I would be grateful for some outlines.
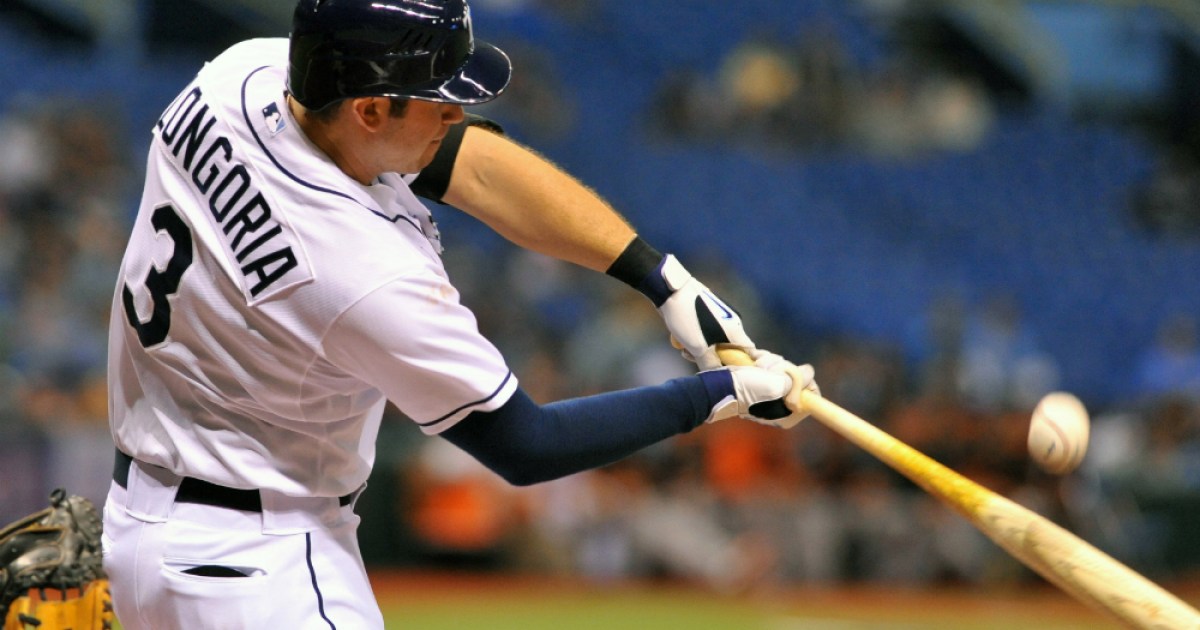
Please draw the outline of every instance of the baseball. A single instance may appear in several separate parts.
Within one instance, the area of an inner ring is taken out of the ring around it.
[[[1077,397],[1067,392],[1052,392],[1041,399],[1033,411],[1028,437],[1028,449],[1032,458],[1047,472],[1058,475],[1069,473],[1080,464],[1087,450],[1089,435],[1089,416],[1087,410]]]

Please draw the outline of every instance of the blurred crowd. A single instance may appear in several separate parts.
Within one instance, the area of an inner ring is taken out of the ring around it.
[[[390,414],[408,438],[380,440],[379,485],[389,505],[386,522],[364,523],[364,530],[400,522],[408,559],[424,565],[530,570],[611,580],[642,576],[687,579],[724,592],[805,583],[1025,583],[1033,576],[964,521],[889,469],[811,419],[788,433],[742,421],[707,426],[603,469],[531,488],[512,488],[440,439],[424,439],[393,409]],[[1155,577],[1181,577],[1200,566],[1195,526],[1200,503],[1200,351],[1196,314],[1181,313],[1165,320],[1158,342],[1137,359],[1136,396],[1093,410],[1092,448],[1081,472],[1056,478],[1032,466],[1025,445],[1029,416],[1038,398],[1059,385],[1059,366],[1025,324],[1017,295],[994,295],[974,304],[952,294],[931,304],[908,338],[890,343],[793,331],[727,260],[687,260],[695,273],[738,308],[758,343],[798,362],[813,363],[824,395],[985,486],[1046,514]],[[104,389],[107,322],[116,272],[141,185],[127,133],[102,106],[39,101],[13,104],[0,119],[0,479],[0,521],[7,522],[43,505],[49,489],[61,485],[99,502],[107,491],[112,454]],[[750,143],[774,149],[848,148],[895,156],[970,147],[987,128],[991,107],[978,88],[963,78],[925,72],[899,61],[881,75],[865,75],[846,61],[835,39],[815,32],[800,45],[750,38],[726,59],[716,77],[685,73],[666,82],[651,113],[665,135],[691,142]],[[528,393],[541,402],[664,381],[694,370],[668,343],[661,321],[647,300],[612,279],[508,247],[459,241],[447,233],[446,267],[486,335],[497,343]],[[510,100],[537,108],[559,93],[527,73],[527,88],[515,83]],[[539,131],[553,138],[574,120],[569,104],[556,102]]]
[[[789,40],[770,34],[745,39],[722,57],[715,72],[709,73],[682,67],[663,80],[655,99],[655,127],[663,137],[782,151],[835,152],[847,151],[889,158],[910,158],[942,151],[968,151],[985,137],[995,113],[993,103],[978,80],[902,54],[891,55],[879,69],[856,63],[834,29],[818,23]]]
[[[1194,238],[1200,234],[1200,158],[1195,147],[1181,146],[1172,149],[1166,156],[1162,165],[1144,188],[1139,191],[1132,209],[1135,216],[1148,230],[1158,235],[1177,238]]]
[[[136,198],[131,193],[140,187],[126,154],[129,141],[115,114],[97,103],[43,102],[16,103],[0,121],[0,479],[0,517],[8,521],[44,504],[50,490],[61,485],[95,500],[104,498],[111,475],[112,447],[108,431],[105,375],[108,319],[115,278]]]

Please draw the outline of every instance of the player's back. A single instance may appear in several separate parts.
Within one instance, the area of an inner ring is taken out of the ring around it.
[[[118,280],[110,336],[110,412],[118,444],[143,460],[234,487],[272,487],[285,493],[341,495],[353,490],[368,473],[383,398],[380,392],[326,361],[321,345],[324,334],[341,313],[374,288],[400,277],[444,277],[428,213],[398,176],[387,176],[374,186],[362,186],[345,176],[304,137],[289,113],[283,91],[287,40],[257,40],[237,46],[210,63],[164,112],[154,129],[142,202]],[[321,471],[310,470],[312,461],[321,462]]]

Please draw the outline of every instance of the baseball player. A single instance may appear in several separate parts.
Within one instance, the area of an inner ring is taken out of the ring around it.
[[[167,107],[154,127],[142,200],[117,283],[110,330],[110,416],[116,451],[114,479],[104,510],[104,561],[118,618],[127,630],[179,628],[380,628],[384,625],[357,546],[355,504],[375,459],[374,444],[385,404],[389,399],[426,434],[447,439],[514,484],[532,484],[604,465],[703,423],[738,416],[776,425],[790,414],[781,401],[793,387],[815,388],[811,370],[754,347],[738,316],[672,257],[656,251],[594,193],[534,153],[505,137],[497,126],[462,109],[498,97],[510,80],[511,62],[501,50],[475,39],[465,0],[299,0],[290,38],[240,42],[210,61]],[[441,265],[442,242],[429,210],[417,197],[445,202],[477,218],[518,245],[615,276],[654,300],[671,335],[702,372],[652,386],[538,405],[526,395],[495,346],[482,336]],[[739,346],[759,361],[754,367],[723,368],[715,352],[718,343]]]

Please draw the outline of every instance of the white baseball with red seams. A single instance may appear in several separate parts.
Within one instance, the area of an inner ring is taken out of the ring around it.
[[[1052,392],[1043,397],[1033,411],[1028,438],[1029,453],[1042,469],[1050,473],[1059,475],[1069,473],[1078,467],[1086,454],[1090,431],[1090,420],[1086,408],[1075,395],[1065,392]]]

